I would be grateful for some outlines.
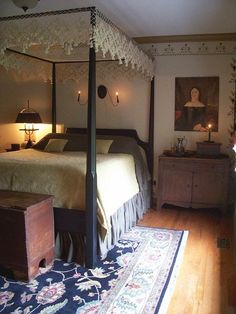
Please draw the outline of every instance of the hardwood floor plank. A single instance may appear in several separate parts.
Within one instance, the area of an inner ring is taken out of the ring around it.
[[[236,314],[236,264],[234,259],[235,255],[233,220],[231,214],[221,215],[216,209],[202,209],[182,208],[171,206],[166,206],[159,211],[151,210],[145,214],[144,219],[138,223],[143,226],[188,230],[189,234],[185,251],[184,257],[177,280],[173,296],[168,310],[168,314]],[[231,247],[219,248],[217,245],[217,238],[228,239]]]

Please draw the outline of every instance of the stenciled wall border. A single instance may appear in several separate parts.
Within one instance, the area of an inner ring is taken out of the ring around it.
[[[165,43],[141,44],[140,46],[153,57],[160,56],[166,56],[189,55],[236,55],[236,39],[235,41],[209,42],[187,42]]]

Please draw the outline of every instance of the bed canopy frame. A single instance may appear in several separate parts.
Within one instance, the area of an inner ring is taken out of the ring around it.
[[[85,226],[86,243],[85,260],[86,267],[92,268],[95,266],[97,258],[97,219],[96,215],[97,207],[96,192],[97,194],[96,159],[96,134],[106,132],[104,129],[99,131],[96,127],[96,62],[101,61],[97,56],[102,55],[103,60],[118,60],[119,64],[123,64],[139,71],[150,78],[151,86],[150,92],[149,137],[148,142],[144,147],[148,157],[148,163],[152,180],[153,176],[153,141],[154,119],[154,72],[152,60],[130,39],[116,26],[95,7],[87,7],[73,9],[5,17],[0,18],[0,64],[7,69],[12,69],[23,70],[18,56],[21,55],[37,60],[45,62],[51,65],[52,95],[52,132],[55,133],[57,120],[56,115],[56,65],[62,63],[68,63],[89,62],[88,75],[88,93],[87,126],[86,132],[88,141],[86,183],[86,202],[85,221],[90,221]],[[117,133],[121,135],[127,134],[139,140],[136,133],[131,130],[121,130]],[[50,55],[51,50],[59,47],[64,53],[60,54],[60,58]],[[89,54],[88,59],[81,57],[81,53],[78,52],[88,46]],[[38,46],[43,47],[43,51],[35,53],[33,47]],[[83,226],[83,221],[77,225]]]

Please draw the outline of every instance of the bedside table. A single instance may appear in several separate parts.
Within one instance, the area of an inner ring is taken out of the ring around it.
[[[14,149],[8,148],[10,149],[5,149],[6,152],[18,151],[22,149],[16,149],[18,150]]]
[[[11,147],[5,150],[8,152],[15,151],[17,151],[21,149],[21,145],[18,143],[14,143],[10,145],[12,146]]]

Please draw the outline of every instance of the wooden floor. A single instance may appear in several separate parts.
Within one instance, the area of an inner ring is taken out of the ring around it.
[[[158,211],[149,211],[139,225],[146,226],[188,230],[189,234],[183,260],[172,299],[167,314],[236,314],[236,272],[235,253],[236,249],[235,242],[233,238],[233,222],[232,215],[222,216],[217,210],[207,209],[184,209],[169,206]],[[223,239],[221,242],[225,248],[218,248],[217,241],[218,238]],[[230,247],[226,248],[229,243]]]

